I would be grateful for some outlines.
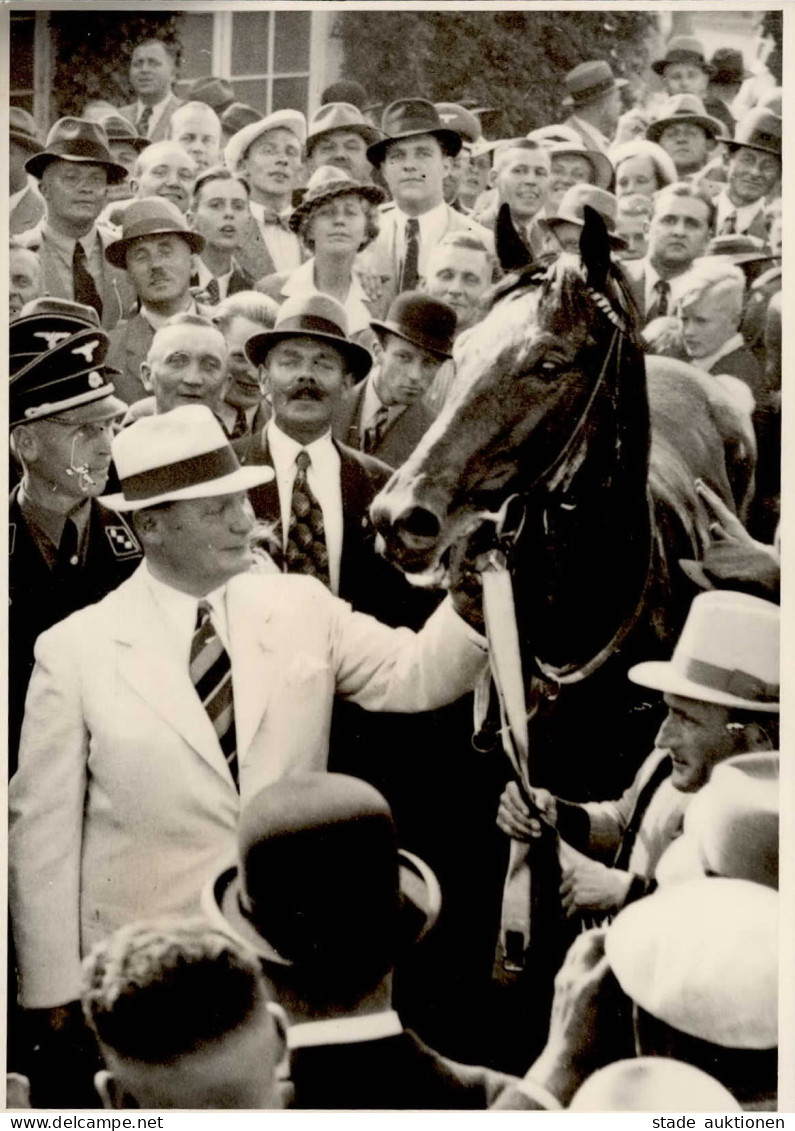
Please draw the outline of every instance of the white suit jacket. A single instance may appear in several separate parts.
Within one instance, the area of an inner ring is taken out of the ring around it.
[[[472,687],[487,661],[484,643],[455,613],[449,600],[442,604],[419,633],[386,627],[334,597],[315,579],[297,576],[244,574],[230,580],[226,597],[242,794],[237,793],[210,722],[165,630],[142,567],[103,601],[74,614],[39,637],[22,734],[19,769],[10,786],[10,903],[21,981],[21,1002],[28,1007],[52,1006],[79,997],[80,958],[98,941],[126,922],[155,915],[197,912],[201,888],[224,858],[234,857],[239,809],[263,787],[289,773],[325,769],[334,691],[371,710],[426,711],[458,697]]]

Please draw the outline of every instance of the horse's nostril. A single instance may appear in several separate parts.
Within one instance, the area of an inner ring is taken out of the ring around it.
[[[432,512],[421,507],[414,507],[399,518],[396,525],[402,534],[406,534],[414,538],[429,539],[434,539],[438,537],[440,530],[440,522]]]

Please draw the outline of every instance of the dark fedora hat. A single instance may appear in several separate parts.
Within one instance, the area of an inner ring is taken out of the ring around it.
[[[382,115],[381,130],[386,136],[368,147],[367,154],[368,160],[375,166],[379,166],[383,160],[390,144],[396,140],[427,134],[435,136],[449,156],[456,156],[461,149],[462,139],[459,133],[445,126],[440,117],[437,109],[431,102],[421,98],[407,98],[394,101],[386,107]]]
[[[108,138],[102,126],[98,123],[72,117],[64,117],[56,122],[49,132],[44,149],[27,160],[24,167],[30,174],[39,179],[48,165],[58,160],[74,163],[94,164],[106,168],[109,185],[119,184],[127,178],[128,172],[125,167],[113,161],[108,145]]]
[[[601,217],[605,224],[611,246],[615,250],[626,250],[628,246],[627,241],[616,233],[616,222],[618,202],[614,194],[595,185],[579,183],[569,187],[560,201],[556,215],[539,221],[543,228],[554,233],[556,227],[564,223],[571,223],[583,228],[586,216],[585,208],[590,207]]]
[[[617,89],[621,89],[627,85],[627,79],[616,79],[609,64],[603,60],[592,60],[579,64],[566,74],[563,81],[567,92],[562,101],[563,107],[574,107],[587,104]]]
[[[742,117],[736,124],[734,138],[727,142],[727,147],[731,153],[740,148],[748,148],[782,158],[782,117],[766,107],[755,107]]]
[[[703,45],[699,39],[691,36],[683,35],[672,37],[668,44],[664,58],[653,61],[651,65],[653,71],[662,76],[667,65],[677,63],[690,63],[698,66],[710,76],[714,70],[706,60]]]
[[[300,204],[293,211],[289,219],[289,227],[297,233],[314,210],[331,198],[342,195],[357,195],[375,205],[384,202],[385,193],[379,186],[361,183],[353,179],[343,170],[334,166],[325,165],[318,168],[311,176]]]
[[[109,113],[101,119],[100,123],[106,134],[109,144],[118,143],[129,144],[139,152],[146,148],[151,142],[149,138],[142,137],[128,120],[118,114]]]
[[[232,102],[220,115],[221,124],[225,135],[230,137],[246,126],[263,119],[264,115],[257,109],[247,104],[239,102]]]
[[[332,296],[317,292],[309,294],[300,294],[288,299],[281,307],[273,329],[253,335],[245,342],[244,351],[249,361],[254,365],[263,365],[271,348],[279,342],[289,338],[304,337],[317,338],[333,346],[345,357],[351,372],[357,381],[365,377],[372,366],[372,356],[366,348],[348,339],[347,334],[348,321],[344,307]]]
[[[380,131],[365,121],[361,111],[355,104],[339,101],[323,103],[309,121],[306,142],[306,155],[310,156],[319,138],[332,131],[345,130],[357,134],[369,145],[381,138]]]
[[[219,115],[235,101],[235,92],[231,83],[225,78],[213,76],[206,76],[195,79],[181,88],[179,94],[186,101],[200,101],[214,109]]]
[[[380,977],[387,973],[400,949],[421,937],[436,923],[442,898],[434,874],[421,860],[398,850],[396,831],[389,807],[382,795],[365,781],[341,774],[313,772],[288,776],[261,790],[243,809],[238,832],[238,864],[223,868],[202,893],[202,909],[215,924],[235,934],[269,964],[328,974],[332,992],[333,979],[361,969],[374,961],[381,966]]]
[[[723,47],[715,50],[709,63],[712,69],[711,82],[717,85],[736,85],[751,77],[751,73],[745,69],[743,52],[729,47]]]
[[[9,110],[9,127],[10,139],[27,149],[32,153],[40,153],[43,147],[39,139],[37,126],[33,117],[25,110],[19,107],[11,106]]]
[[[418,291],[405,291],[392,301],[384,321],[374,320],[369,323],[373,329],[393,334],[443,359],[451,358],[456,326],[456,314],[448,304]]]
[[[181,236],[195,253],[201,252],[205,242],[202,236],[189,228],[184,216],[172,202],[160,197],[146,197],[132,201],[124,212],[122,222],[122,236],[107,245],[105,251],[105,258],[114,266],[125,270],[127,249],[131,243],[139,238],[173,233]]]

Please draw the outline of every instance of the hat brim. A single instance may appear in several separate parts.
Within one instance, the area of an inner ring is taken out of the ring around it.
[[[685,63],[698,66],[704,73],[711,77],[714,73],[714,69],[712,65],[694,55],[690,58],[672,59],[663,59],[654,61],[650,66],[653,72],[662,77],[667,66]]]
[[[707,115],[691,115],[687,114],[669,117],[652,122],[646,129],[646,139],[658,143],[661,135],[668,126],[676,124],[689,124],[699,126],[712,136],[713,140],[727,143],[728,139],[725,132],[725,126],[720,120]]]
[[[210,921],[219,929],[234,936],[266,962],[283,967],[292,967],[297,964],[282,955],[259,933],[241,909],[241,889],[239,868],[237,863],[223,867],[217,876],[206,884],[201,894],[201,909]],[[441,910],[442,896],[438,880],[428,865],[418,857],[404,850],[398,850],[400,903],[400,916],[408,931],[408,944],[418,942],[427,935],[437,921]]]
[[[233,134],[224,150],[224,161],[233,173],[240,173],[240,164],[245,158],[248,151],[258,138],[275,129],[285,129],[294,134],[302,148],[305,144],[306,134],[306,124],[303,115],[296,111],[292,117],[286,114],[282,120],[274,122],[271,115],[247,124]]]
[[[680,675],[671,661],[647,661],[631,667],[627,676],[635,684],[666,693],[723,706],[763,713],[779,713],[780,707],[779,703],[763,702],[745,699],[695,682]]]
[[[202,251],[205,245],[205,239],[197,232],[165,226],[161,229],[145,232],[132,236],[119,239],[108,244],[105,250],[105,259],[114,266],[123,270],[126,270],[126,253],[129,246],[138,240],[172,234],[181,237],[189,244],[191,251],[198,254]]]
[[[443,360],[449,359],[453,356],[451,351],[447,353],[418,336],[412,336],[403,325],[392,321],[371,320],[370,326],[374,329],[390,333],[406,341],[420,349],[424,350]]]
[[[28,149],[33,154],[40,154],[43,150],[43,145],[35,139],[24,133],[11,128],[9,132],[10,140],[15,142],[21,146]]]
[[[306,155],[310,156],[319,139],[331,133],[344,131],[357,133],[369,147],[382,139],[382,132],[378,129],[365,123],[352,123],[352,124],[332,126],[308,135],[306,141]]]
[[[460,152],[463,142],[461,135],[455,131],[441,127],[412,130],[395,135],[388,135],[368,147],[366,154],[368,160],[373,167],[378,167],[382,162],[389,146],[394,142],[414,137],[430,135],[435,137],[445,148],[449,156],[455,156]]]
[[[565,143],[556,143],[555,148],[549,151],[551,160],[558,156],[576,156],[584,158],[590,162],[596,179],[592,183],[597,187],[608,190],[614,175],[614,171],[612,163],[606,155],[596,150],[590,150],[583,146],[577,146],[573,144],[569,146]]]
[[[147,499],[130,501],[121,493],[101,497],[99,501],[104,505],[118,512],[132,512],[145,509],[165,502],[214,497],[244,491],[271,481],[275,477],[273,469],[265,465],[258,466],[244,466],[229,474],[213,480],[175,489]]]
[[[25,162],[25,170],[36,178],[40,180],[46,167],[55,161],[95,165],[104,168],[107,173],[108,185],[115,185],[123,182],[128,177],[128,170],[122,165],[96,158],[64,154],[56,154],[41,150]]]
[[[620,78],[614,80],[614,86],[609,90],[605,90],[594,93],[585,97],[579,97],[575,99],[572,95],[566,95],[561,101],[562,106],[568,108],[586,105],[601,98],[615,90],[620,90],[628,85],[628,80]]]
[[[555,227],[563,223],[570,223],[582,228],[584,225],[584,221],[574,216],[560,215],[554,217],[544,218],[540,219],[539,223],[542,228],[554,234]],[[629,245],[625,238],[615,233],[607,232],[612,250],[627,250]]]
[[[753,143],[739,142],[727,139],[725,143],[729,153],[734,153],[737,149],[745,148],[768,154],[776,157],[782,161],[782,152],[781,148],[777,149],[771,147]]]
[[[351,373],[357,380],[361,380],[369,373],[373,363],[372,355],[366,348],[352,341],[319,331],[305,329],[273,330],[254,335],[245,342],[244,353],[253,366],[264,364],[271,349],[280,341],[298,338],[315,338],[331,345],[345,357]]]
[[[130,145],[139,152],[151,145],[152,143],[151,139],[139,136],[133,137],[116,137],[107,139],[110,147],[116,145]]]
[[[288,222],[291,230],[297,233],[302,225],[315,209],[334,197],[345,195],[357,195],[374,205],[382,204],[387,196],[379,186],[373,185],[347,184],[341,182],[335,186],[333,184],[328,190],[322,191],[310,200],[303,199],[299,205],[293,210]]]

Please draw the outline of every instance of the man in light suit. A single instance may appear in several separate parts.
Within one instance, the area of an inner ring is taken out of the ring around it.
[[[561,104],[572,111],[562,124],[573,128],[580,137],[586,149],[596,150],[606,155],[616,130],[621,109],[621,89],[627,85],[627,80],[615,78],[609,64],[603,60],[591,60],[578,65],[565,75],[564,82],[567,93]]]
[[[724,190],[716,197],[717,217],[717,234],[747,234],[768,241],[766,203],[774,194],[779,196],[782,167],[782,118],[763,106],[750,111],[736,126],[734,140],[726,144],[729,151],[728,182]]]
[[[325,770],[331,713],[335,692],[371,710],[410,712],[435,708],[467,692],[482,674],[486,660],[485,639],[467,621],[479,624],[479,604],[455,581],[452,592],[419,633],[391,628],[351,610],[312,578],[286,577],[252,570],[252,514],[245,491],[271,477],[268,467],[241,468],[217,421],[205,406],[186,406],[139,421],[115,437],[112,452],[123,491],[106,502],[131,514],[146,560],[110,597],[68,618],[39,638],[21,742],[20,767],[11,784],[11,903],[20,974],[20,1002],[49,1016],[73,1009],[80,990],[80,959],[96,941],[136,917],[196,911],[202,885],[220,857],[234,853],[241,805],[266,785],[298,770]]]
[[[380,171],[393,197],[393,202],[382,207],[380,234],[358,257],[363,271],[379,276],[390,298],[407,290],[416,290],[424,274],[429,254],[442,237],[450,231],[466,231],[482,240],[490,250],[494,251],[494,236],[485,228],[444,201],[444,178],[452,169],[452,162],[461,149],[462,139],[459,133],[444,126],[434,105],[421,98],[397,100],[384,110],[382,128],[387,137],[367,147],[367,156],[372,165]]]
[[[172,87],[176,74],[178,59],[178,51],[175,45],[158,38],[149,38],[137,44],[132,53],[129,72],[130,83],[137,97],[135,102],[121,107],[119,112],[135,126],[140,136],[156,141],[164,140],[168,135],[169,124],[174,111],[183,105],[183,100],[173,94]]]

